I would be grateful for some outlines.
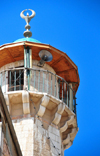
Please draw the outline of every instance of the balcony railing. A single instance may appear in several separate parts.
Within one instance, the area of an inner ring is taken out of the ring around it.
[[[75,113],[76,113],[76,103],[75,92],[67,82],[61,77],[47,70],[28,68],[13,68],[15,69],[11,69],[4,71],[3,70],[0,74],[0,83],[3,92],[11,91],[22,90],[27,88],[27,89],[31,91],[47,93],[61,100]]]

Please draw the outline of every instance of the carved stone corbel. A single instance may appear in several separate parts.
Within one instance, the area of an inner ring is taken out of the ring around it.
[[[72,123],[74,119],[74,115],[73,115],[71,116],[70,116],[69,120],[65,122],[65,123],[60,129],[60,131],[61,133],[67,130],[68,126],[68,125],[72,124]]]
[[[64,141],[63,139],[63,145],[65,145],[69,143],[70,139],[70,135],[69,133],[67,137]]]
[[[67,149],[72,145],[72,141],[70,140],[73,140],[72,137],[76,138],[75,137],[75,136],[78,130],[77,128],[73,128],[71,132],[67,135],[67,138],[63,140],[63,144],[65,148],[66,149]]]
[[[61,117],[62,114],[65,108],[65,105],[62,103],[61,102],[58,106],[57,113],[56,111],[55,116],[52,122],[53,124],[58,125],[60,121]]]
[[[61,133],[65,131],[66,131],[66,130],[68,127],[67,120],[64,125],[64,126],[61,127],[60,130]]]
[[[51,99],[47,96],[45,94],[42,98],[42,101],[41,101],[39,109],[37,115],[38,113],[38,116],[42,117],[44,114],[47,106],[49,102],[49,99]]]
[[[64,150],[69,148],[73,143],[71,140],[67,145],[64,146]]]

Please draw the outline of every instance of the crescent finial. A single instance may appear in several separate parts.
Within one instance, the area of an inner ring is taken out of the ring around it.
[[[36,15],[35,11],[31,9],[27,9],[31,11],[32,11],[32,15],[28,17],[32,18]]]
[[[30,27],[29,23],[31,19],[35,16],[35,11],[31,9],[27,9],[23,10],[20,14],[21,18],[25,19],[26,23],[27,23],[25,27],[26,31],[24,32],[24,36],[27,37],[31,37],[32,35],[31,31],[29,31]],[[29,16],[28,12],[26,16],[24,14],[25,10],[26,11],[29,10],[33,13]]]
[[[23,10],[20,14],[21,18],[25,19],[26,15],[25,17],[24,12],[28,10],[27,9]]]

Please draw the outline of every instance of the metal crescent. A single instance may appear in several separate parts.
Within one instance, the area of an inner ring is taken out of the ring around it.
[[[33,18],[34,17],[36,13],[35,12],[35,11],[31,9],[27,9],[31,11],[32,11],[32,15],[28,17]]]
[[[28,10],[27,9],[23,10],[20,14],[21,18],[25,19],[26,16],[24,16],[24,12]]]

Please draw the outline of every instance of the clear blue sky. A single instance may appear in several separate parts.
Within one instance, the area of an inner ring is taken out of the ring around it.
[[[30,0],[22,0],[18,1],[12,0],[9,1],[5,0],[0,2],[0,45],[7,43],[10,43],[18,39],[23,37],[24,27],[26,23],[23,19],[21,19],[19,15],[22,10],[29,8],[35,10],[36,14],[34,18],[30,23],[33,35],[32,37],[42,42],[43,43],[47,43],[67,53],[69,57],[73,60],[78,67],[80,78],[80,85],[77,94],[77,115],[78,121],[79,131],[72,145],[69,149],[65,151],[65,156],[100,156],[100,104],[99,100],[100,88],[99,90],[100,82],[100,1],[98,0],[40,0],[36,1]]]

